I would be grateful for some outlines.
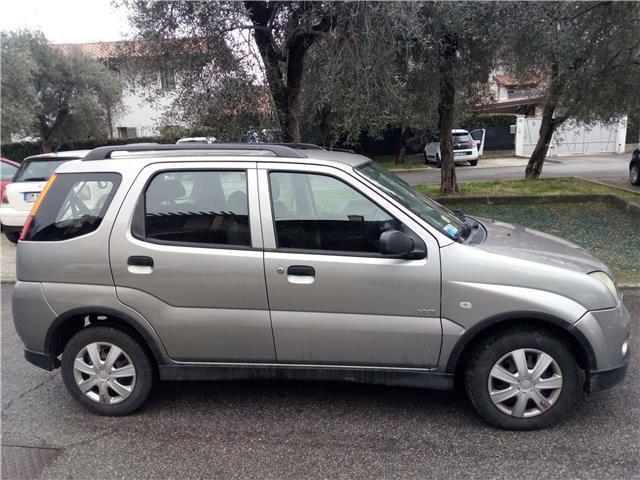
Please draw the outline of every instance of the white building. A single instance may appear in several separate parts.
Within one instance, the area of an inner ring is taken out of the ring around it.
[[[111,123],[111,137],[127,139],[159,135],[159,123],[163,114],[167,109],[174,98],[174,93],[176,82],[176,76],[174,71],[158,72],[156,83],[150,84],[143,89],[126,82],[122,97],[123,104],[121,109],[114,114]],[[108,65],[112,66],[127,48],[135,46],[134,42],[121,41],[117,42],[104,42],[73,44],[55,44],[54,46],[64,51],[75,48],[80,50],[87,55]],[[147,98],[148,94],[155,91],[160,91],[164,93],[152,103]]]

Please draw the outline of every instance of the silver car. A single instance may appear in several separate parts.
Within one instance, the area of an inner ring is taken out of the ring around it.
[[[622,381],[627,368],[630,318],[608,267],[580,247],[562,239],[514,225],[452,213],[361,155],[328,151],[309,145],[226,144],[107,146],[93,150],[83,159],[63,164],[46,185],[25,226],[17,252],[17,282],[13,294],[13,316],[29,362],[48,370],[61,367],[63,380],[71,395],[89,410],[102,415],[127,415],[141,406],[157,380],[271,379],[339,380],[444,389],[463,385],[476,411],[489,423],[500,428],[525,430],[547,427],[565,413],[582,391],[599,391]]]

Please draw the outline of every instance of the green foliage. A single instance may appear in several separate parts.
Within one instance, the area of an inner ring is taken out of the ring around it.
[[[140,137],[133,139],[116,139],[112,138],[92,139],[79,139],[59,142],[53,145],[52,151],[88,150],[103,146],[114,145],[122,145],[136,143],[158,143],[175,144],[178,139],[184,136],[205,136],[202,130],[185,130],[183,135],[173,135],[169,134],[156,137]],[[18,162],[29,156],[42,153],[40,142],[17,142],[2,144],[0,150],[2,156]]]
[[[106,136],[109,132],[109,117],[117,108],[121,100],[122,86],[118,77],[103,65],[77,50],[66,54],[50,45],[40,32],[17,31],[1,33],[3,66],[1,74],[2,92],[2,139],[9,139],[12,135],[40,138],[44,148],[49,148],[53,142],[84,136]]]

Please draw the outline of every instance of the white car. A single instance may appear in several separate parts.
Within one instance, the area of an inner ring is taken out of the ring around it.
[[[217,139],[214,137],[184,137],[179,139],[175,144],[189,143],[204,144],[208,144],[215,143]]]
[[[23,226],[31,209],[47,181],[59,165],[70,160],[83,158],[90,150],[83,150],[79,151],[70,151],[55,153],[48,153],[25,158],[15,175],[12,183],[6,186],[2,201],[0,205],[0,219],[5,236],[13,243],[17,243]]]
[[[485,129],[478,129],[470,132],[462,129],[452,129],[452,136],[454,160],[455,164],[467,162],[472,166],[476,166],[478,162],[478,158],[482,155],[483,151],[485,135]],[[425,164],[431,163],[435,163],[436,167],[440,168],[442,163],[440,149],[440,139],[435,135],[425,146],[424,152]]]

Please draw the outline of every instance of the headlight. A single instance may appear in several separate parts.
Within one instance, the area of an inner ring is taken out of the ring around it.
[[[590,272],[589,275],[598,280],[604,285],[605,285],[615,298],[619,298],[616,285],[612,279],[605,273],[601,271]]]

